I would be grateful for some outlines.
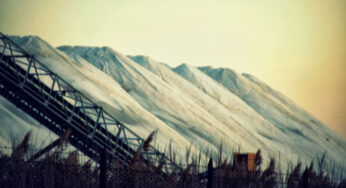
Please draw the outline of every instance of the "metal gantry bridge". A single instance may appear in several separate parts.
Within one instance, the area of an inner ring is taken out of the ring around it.
[[[0,33],[0,94],[19,108],[28,114],[57,135],[62,136],[69,128],[71,131],[69,141],[73,146],[92,159],[99,163],[101,151],[106,151],[108,162],[117,160],[126,167],[130,165],[132,159],[138,148],[141,150],[141,158],[152,165],[157,166],[160,162],[165,161],[165,169],[179,168],[175,163],[158,150],[151,146],[149,150],[142,149],[144,140],[115,118],[109,114],[100,106],[96,104],[77,90],[62,78],[38,61],[34,56],[30,55],[17,45],[8,37]]]

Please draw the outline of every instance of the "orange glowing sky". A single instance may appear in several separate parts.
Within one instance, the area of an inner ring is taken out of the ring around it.
[[[97,1],[89,0],[61,0],[57,1],[37,0],[0,0],[0,31],[6,34],[17,35],[37,35],[55,46],[66,44],[77,45],[109,46],[125,54],[144,54],[173,66],[184,62],[195,66],[211,65],[215,67],[228,67],[240,72],[251,73],[288,97],[346,138],[346,74],[346,0],[292,0],[288,1],[266,0],[104,0]]]

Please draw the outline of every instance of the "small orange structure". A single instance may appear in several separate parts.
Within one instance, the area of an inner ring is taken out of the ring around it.
[[[234,158],[233,162],[236,168],[242,170],[250,172],[255,172],[256,168],[255,159],[256,154],[254,153],[247,153],[243,154],[239,153],[234,153]]]

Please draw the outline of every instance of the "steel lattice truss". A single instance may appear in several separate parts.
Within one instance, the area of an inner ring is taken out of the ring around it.
[[[123,124],[109,114],[100,106],[99,106],[65,81],[55,73],[50,70],[31,55],[27,53],[7,37],[0,33],[0,94],[59,136],[63,135],[66,130],[71,129],[72,133],[69,140],[72,145],[89,157],[99,162],[100,157],[100,152],[106,150],[108,154],[109,161],[116,159],[125,166],[129,165],[137,149],[142,146],[144,140]],[[165,170],[179,167],[162,153],[151,146],[149,150],[141,149],[141,158],[152,165],[157,166],[163,159],[165,162]]]

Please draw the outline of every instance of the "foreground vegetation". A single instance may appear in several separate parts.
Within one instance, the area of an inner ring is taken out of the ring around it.
[[[257,166],[253,172],[244,171],[235,164],[222,159],[222,150],[220,152],[216,167],[210,168],[213,164],[210,160],[208,164],[201,164],[201,156],[190,156],[188,151],[186,155],[186,161],[190,163],[181,171],[173,168],[169,174],[163,174],[162,170],[164,162],[155,167],[148,165],[141,160],[140,155],[140,149],[138,149],[129,167],[125,168],[116,161],[108,169],[104,184],[108,187],[216,187],[319,187],[346,187],[346,181],[334,181],[337,180],[321,170],[317,173],[313,163],[308,167],[303,169],[301,163],[296,164],[292,171],[285,173],[277,173],[278,169],[273,158],[266,169],[261,170],[262,159],[260,149],[256,154],[254,162]],[[68,135],[61,136],[58,146],[54,150],[36,159],[30,154],[28,145],[30,134],[27,134],[21,143],[12,149],[12,154],[8,156],[0,152],[0,187],[99,187],[100,183],[100,169],[98,165],[91,160],[81,161],[79,151],[74,151],[66,153],[64,149],[64,145],[67,141]],[[145,141],[142,149],[147,149],[153,139],[153,133]],[[209,166],[209,171],[205,173],[201,173],[199,169],[200,165]],[[174,158],[176,155],[169,149],[167,156]]]

